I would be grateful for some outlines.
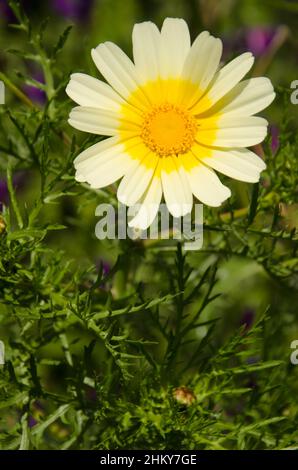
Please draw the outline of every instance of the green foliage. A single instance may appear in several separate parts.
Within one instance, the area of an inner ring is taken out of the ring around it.
[[[36,32],[16,2],[12,2],[19,24],[14,26],[26,44],[26,51],[11,50],[19,60],[37,61],[43,71],[46,83],[37,85],[46,92],[47,102],[43,108],[34,105],[17,84],[23,75],[11,78],[1,72],[0,76],[11,93],[11,101],[0,109],[0,170],[6,174],[10,203],[3,211],[0,222],[0,337],[6,345],[6,363],[0,370],[0,437],[2,449],[282,449],[298,447],[297,368],[290,363],[290,341],[297,338],[297,245],[295,203],[297,195],[297,165],[298,141],[292,123],[284,119],[279,152],[272,156],[269,138],[265,145],[267,168],[260,185],[233,184],[234,195],[229,205],[218,209],[204,209],[204,247],[198,252],[184,252],[183,244],[161,240],[120,240],[99,242],[94,235],[94,208],[103,200],[116,204],[114,187],[98,192],[75,182],[72,163],[78,153],[95,141],[94,137],[68,136],[67,116],[71,105],[63,92],[71,70],[59,63],[71,28],[66,28],[54,46],[49,48],[44,38],[47,33],[44,23]],[[26,197],[16,190],[13,177],[21,170],[30,183]],[[252,327],[241,323],[240,318],[248,307],[255,311],[256,319]],[[276,106],[286,103],[285,116],[290,113],[286,90],[280,88]],[[177,399],[177,390],[184,391],[183,386],[191,399],[186,405]],[[108,259],[112,267],[106,274],[99,260]]]

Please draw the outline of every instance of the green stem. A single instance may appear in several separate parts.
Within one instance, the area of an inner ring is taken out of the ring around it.
[[[177,244],[177,267],[178,275],[177,279],[179,295],[177,296],[176,313],[177,311],[176,319],[175,334],[169,336],[167,349],[164,358],[164,366],[166,374],[167,375],[171,374],[171,366],[174,360],[177,355],[179,347],[181,343],[182,336],[181,331],[184,309],[184,264],[185,258],[182,252],[181,242]]]
[[[45,55],[41,53],[41,65],[43,70],[45,81],[45,88],[48,100],[50,101],[53,97],[55,93],[54,82],[54,81],[50,65],[50,59],[48,59]]]
[[[24,227],[23,220],[21,215],[15,195],[15,193],[13,185],[12,172],[11,165],[9,164],[7,168],[7,184],[11,202],[14,212],[16,216],[18,225],[21,230]]]
[[[20,99],[25,104],[31,107],[32,108],[34,108],[34,104],[32,102],[18,87],[14,85],[6,75],[1,72],[0,73],[0,78],[6,86],[10,89],[12,93]]]
[[[51,61],[46,55],[44,51],[37,42],[34,45],[37,51],[40,55],[40,63],[43,71],[45,82],[45,90],[49,104],[49,109],[48,107],[50,119],[54,117],[55,111],[52,100],[55,94],[54,80],[51,68]]]

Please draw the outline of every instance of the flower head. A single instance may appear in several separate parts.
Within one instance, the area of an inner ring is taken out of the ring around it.
[[[68,94],[78,105],[70,113],[69,123],[78,130],[109,136],[81,153],[75,160],[76,179],[81,182],[87,182],[94,188],[102,188],[122,178],[117,191],[118,200],[128,206],[140,205],[139,211],[128,225],[144,230],[153,222],[163,195],[170,213],[176,218],[191,212],[194,196],[200,201],[211,206],[218,206],[231,195],[230,190],[222,184],[214,170],[239,180],[249,182],[257,182],[265,165],[262,159],[246,148],[259,143],[265,138],[267,131],[267,121],[260,117],[253,116],[271,103],[275,95],[270,80],[266,78],[254,78],[241,81],[254,64],[252,53],[244,53],[221,68],[222,42],[204,30],[191,45],[188,27],[184,20],[168,18],[164,21],[161,31],[151,22],[136,24],[133,31],[133,50],[134,64],[114,43],[106,42],[92,50],[92,57],[98,69],[108,84],[81,73],[73,74],[66,90]]]
[[[195,402],[196,398],[196,397],[193,391],[187,387],[183,386],[181,386],[173,390],[173,398],[181,405],[189,406]]]

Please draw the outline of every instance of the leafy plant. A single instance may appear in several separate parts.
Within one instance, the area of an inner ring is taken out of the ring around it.
[[[5,172],[10,201],[2,210],[0,229],[0,335],[6,345],[6,363],[0,370],[1,448],[6,449],[272,449],[297,448],[297,368],[289,362],[292,332],[297,332],[297,238],[291,210],[297,195],[297,167],[298,141],[292,122],[284,118],[278,154],[272,155],[270,137],[264,147],[268,167],[260,184],[251,187],[235,184],[233,197],[229,205],[218,209],[204,209],[204,247],[198,252],[185,252],[181,242],[158,240],[133,240],[97,241],[94,235],[94,208],[104,200],[116,205],[115,191],[111,189],[96,191],[75,182],[72,165],[74,157],[94,140],[89,137],[82,141],[69,134],[67,117],[70,105],[63,91],[71,69],[60,64],[70,28],[66,28],[55,45],[49,48],[45,41],[46,31],[45,23],[36,31],[14,0],[11,5],[18,20],[14,27],[26,45],[25,50],[10,50],[21,61],[34,61],[42,68],[45,84],[28,81],[46,94],[45,107],[36,106],[18,86],[25,76],[0,75],[12,97],[8,105],[0,108],[0,169]],[[20,173],[27,182],[27,198],[16,189],[14,177]],[[287,90],[280,87],[277,103],[289,115]],[[256,315],[252,326],[243,318],[244,310],[250,307]],[[109,260],[110,270],[104,270],[105,255]]]

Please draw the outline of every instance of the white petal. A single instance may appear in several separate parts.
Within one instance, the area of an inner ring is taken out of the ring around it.
[[[89,174],[87,181],[92,188],[97,188],[97,189],[105,187],[115,182],[129,171],[130,171],[131,167],[136,164],[136,161],[131,159],[128,154],[119,154],[104,165],[100,165],[95,168],[91,175]]]
[[[208,31],[202,31],[197,37],[193,43],[189,52],[186,59],[183,69],[182,74],[184,78],[191,78],[194,70],[195,70],[198,60],[202,65],[201,58],[204,54],[206,49],[209,44],[210,35]]]
[[[198,154],[197,157],[207,165],[220,172],[228,176],[238,180],[254,183],[259,181],[261,171],[263,171],[266,167],[264,161],[254,153],[247,149],[234,149],[224,148],[222,149],[214,149],[210,157],[200,157]]]
[[[173,18],[166,18],[164,22],[161,30],[160,53],[160,70],[162,78],[166,79],[180,76],[185,60],[190,49],[190,36],[187,24],[183,19]]]
[[[250,116],[259,112],[271,104],[275,97],[274,89],[270,80],[264,77],[259,77],[246,80],[239,83],[226,95],[204,114],[204,118],[217,113],[223,114],[226,116]]]
[[[86,182],[86,179],[84,175],[78,172],[76,172],[75,177],[76,181],[81,182],[81,183]]]
[[[224,116],[216,121],[211,118],[209,119],[202,119],[197,136],[197,140],[198,142],[208,146],[225,147],[245,147],[255,145],[263,141],[266,136],[268,123],[264,118],[252,116],[250,117],[226,117]]]
[[[147,151],[147,155],[139,162],[138,166],[134,168],[128,173],[125,176],[122,180],[118,188],[117,197],[119,201],[128,206],[136,204],[146,191],[154,173],[154,171],[158,161],[158,157],[148,150]],[[150,167],[146,166],[146,162],[150,160]]]
[[[137,161],[131,159],[128,154],[129,148],[128,143],[124,148],[124,144],[117,143],[116,137],[112,137],[96,144],[87,149],[76,158],[74,164],[77,171],[76,174],[76,179],[81,182],[84,181],[89,183],[93,188],[101,188],[113,183],[124,175],[133,165],[137,165]],[[132,141],[131,146],[135,143]]]
[[[99,44],[96,49],[92,49],[91,54],[94,61],[98,69],[103,76],[110,84],[122,97],[126,98],[138,87],[138,80],[134,64],[132,62],[124,52],[116,45],[110,42]]]
[[[118,113],[98,108],[79,106],[71,110],[68,122],[73,127],[79,130],[96,134],[111,136],[116,134],[120,124],[119,122]]]
[[[198,160],[198,166],[197,166],[186,172],[188,177],[191,189],[194,195],[198,200],[207,205],[215,207],[220,206],[222,202],[231,196],[231,192],[230,189],[222,184],[217,176],[214,171],[202,164]]]
[[[93,159],[98,157],[99,155],[103,155],[106,151],[111,149],[118,145],[119,152],[123,150],[123,145],[119,143],[119,137],[115,136],[103,140],[91,146],[82,152],[75,158],[74,163],[75,168],[77,169],[79,165],[82,167],[87,163]]]
[[[95,78],[85,74],[79,73],[71,74],[71,79],[67,86],[66,91],[69,97],[75,101],[78,104],[82,106],[103,108],[109,110],[119,110],[124,101],[109,85]]]
[[[150,22],[142,22],[144,23],[135,24],[132,35],[133,45],[133,53],[134,61],[137,73],[142,83],[146,83],[147,81],[156,79],[159,75],[159,58],[160,36],[160,32],[154,23]]]
[[[185,62],[182,74],[184,78],[197,85],[197,91],[193,96],[188,106],[193,106],[206,89],[213,78],[219,66],[220,60],[222,53],[222,43],[220,39],[217,39],[211,36],[206,32],[202,32],[194,42],[186,59]]]
[[[129,221],[128,226],[136,228],[141,230],[145,230],[151,225],[155,218],[157,214],[159,207],[162,195],[162,189],[161,182],[160,178],[156,176],[152,178],[152,180],[146,192],[141,201],[141,206],[139,211],[133,219]]]
[[[76,176],[79,182],[85,181],[89,183],[92,188],[97,188],[97,189],[105,187],[115,182],[128,172],[135,163],[127,154],[117,154],[117,155],[109,161],[104,164],[97,164],[97,166],[91,167],[87,175],[80,173],[78,169]]]
[[[162,163],[161,178],[163,191],[165,199],[169,212],[175,217],[181,217],[191,212],[192,206],[192,193],[183,167],[178,167],[176,161],[176,157],[165,157],[171,159],[172,159],[172,166],[177,169],[170,172],[165,169],[167,163],[165,158]]]
[[[210,88],[207,93],[196,105],[193,109],[194,114],[199,114],[204,112],[225,95],[242,79],[251,68],[254,62],[254,58],[250,52],[246,52],[230,62],[218,71],[210,85]]]

